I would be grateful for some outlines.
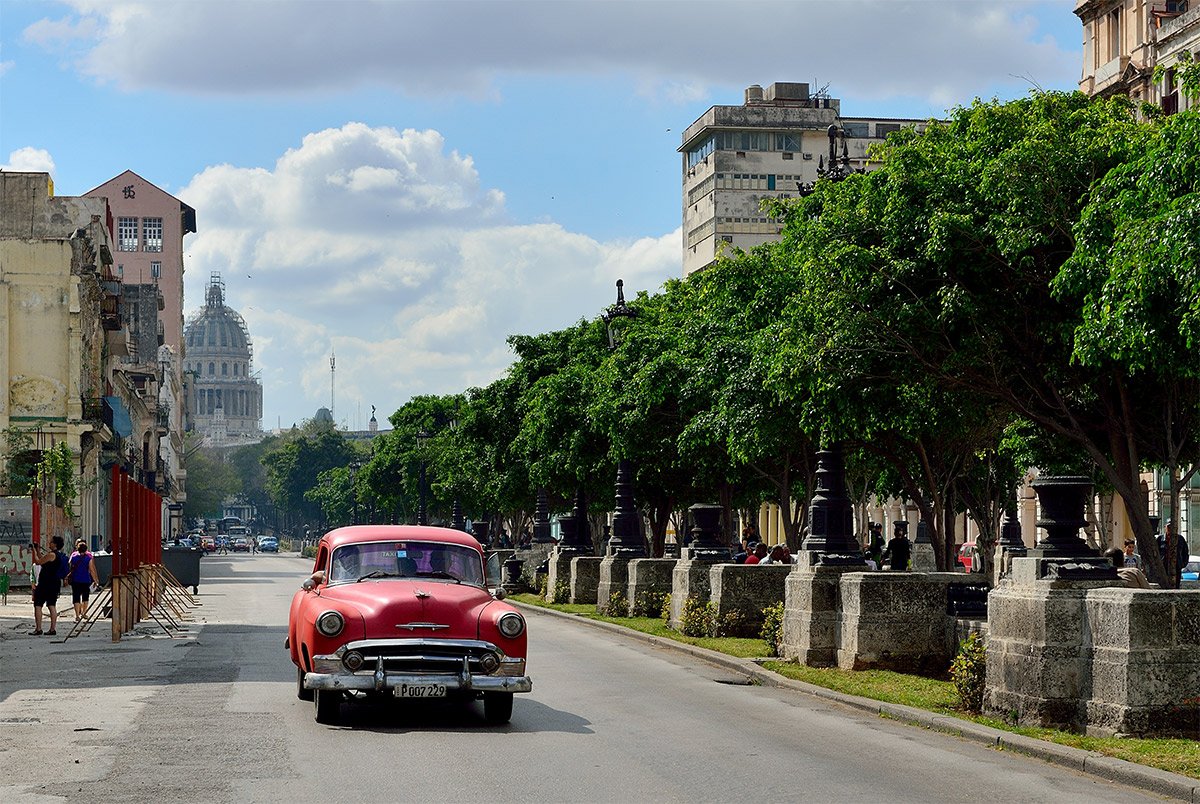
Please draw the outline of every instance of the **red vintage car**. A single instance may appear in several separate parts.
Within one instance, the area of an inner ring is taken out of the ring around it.
[[[332,530],[319,541],[314,571],[291,602],[287,646],[297,670],[297,696],[314,702],[317,723],[336,723],[346,698],[482,698],[486,721],[499,724],[510,720],[514,693],[531,692],[532,682],[526,674],[527,625],[519,611],[488,590],[483,553],[478,542],[468,534],[451,529],[421,526],[359,525]]]

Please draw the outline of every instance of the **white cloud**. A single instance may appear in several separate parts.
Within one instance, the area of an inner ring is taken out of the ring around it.
[[[26,38],[43,43],[91,35],[93,45],[77,62],[84,72],[127,89],[153,89],[206,94],[302,93],[381,85],[423,95],[492,94],[498,77],[553,73],[559,76],[627,75],[668,101],[693,100],[714,84],[724,87],[774,80],[834,81],[835,95],[868,99],[904,96],[936,101],[968,101],[981,87],[1053,82],[1063,75],[1077,74],[1078,43],[1038,38],[1033,11],[1048,4],[1014,0],[983,3],[958,0],[842,2],[747,0],[726,7],[661,0],[640,2],[523,2],[400,0],[393,2],[281,2],[199,3],[189,0],[146,2],[75,0],[72,18],[38,23],[26,30]]]
[[[627,243],[602,243],[554,224],[516,225],[507,220],[502,193],[481,187],[472,159],[449,150],[439,133],[350,124],[311,134],[278,159],[272,170],[215,165],[200,173],[177,195],[197,210],[199,233],[189,236],[186,297],[195,307],[213,270],[224,274],[229,303],[245,316],[255,345],[255,366],[262,371],[267,426],[288,425],[330,404],[329,353],[337,354],[336,413],[340,423],[365,427],[356,414],[374,404],[387,416],[414,394],[455,392],[496,379],[512,361],[504,341],[509,334],[547,332],[597,314],[614,299],[614,280],[624,277],[631,296],[641,289],[656,291],[667,278],[680,275],[681,232]]]
[[[53,177],[55,170],[55,164],[51,155],[47,150],[30,147],[24,147],[10,152],[7,164],[0,165],[0,170],[15,172],[47,172]]]

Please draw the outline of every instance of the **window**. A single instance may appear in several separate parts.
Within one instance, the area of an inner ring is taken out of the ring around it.
[[[801,151],[800,135],[792,133],[778,133],[776,136],[776,150],[788,152]]]
[[[843,127],[847,138],[865,138],[869,137],[869,123],[865,122],[846,122]]]
[[[1119,58],[1121,54],[1121,9],[1117,7],[1109,16],[1109,59],[1112,60]]]
[[[234,362],[233,367],[233,374],[235,377],[239,376],[239,371],[240,365]]]
[[[221,365],[221,372],[222,376],[228,376],[229,372],[228,364],[223,362]]]
[[[162,252],[163,236],[163,218],[143,218],[143,250],[147,252]]]
[[[156,280],[160,278],[161,272],[161,261],[151,261],[151,271],[152,277]]]
[[[138,219],[134,217],[118,217],[118,251],[137,251],[138,245]]]
[[[899,131],[901,127],[901,125],[897,123],[876,123],[875,130],[877,138],[885,138],[889,134]]]
[[[211,376],[215,376],[215,362],[209,362],[208,369],[208,374]]]
[[[715,143],[713,138],[709,138],[699,146],[687,152],[688,167],[691,168],[703,161],[709,155],[713,152]]]

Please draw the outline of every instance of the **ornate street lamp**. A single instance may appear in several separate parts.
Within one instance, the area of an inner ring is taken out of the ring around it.
[[[418,502],[417,525],[427,525],[426,486],[426,473],[427,469],[424,446],[432,436],[422,428],[416,435],[416,442],[420,460],[419,465],[418,490]]]
[[[360,460],[352,460],[349,466],[351,483],[350,492],[352,496],[352,517],[351,524],[358,524],[358,492],[356,482],[357,474],[362,465]]]
[[[853,506],[846,492],[842,443],[834,442],[830,447],[817,453],[816,489],[810,505],[809,532],[801,546],[802,550],[819,554],[818,564],[828,566],[866,566],[860,547],[854,534]]]
[[[631,461],[623,458],[618,461],[615,487],[616,499],[612,522],[612,536],[609,542],[609,554],[631,559],[646,557],[645,543],[641,535],[640,520],[634,504],[633,485],[634,472]],[[616,281],[617,299],[602,315],[608,333],[610,350],[615,350],[619,344],[624,330],[630,321],[637,316],[637,311],[626,304],[623,289],[623,280]]]

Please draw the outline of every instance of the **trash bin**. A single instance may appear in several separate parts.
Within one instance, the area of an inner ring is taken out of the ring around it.
[[[107,586],[111,575],[113,556],[108,552],[103,554],[93,554],[93,561],[97,574],[98,582],[101,587]]]
[[[193,594],[197,594],[200,580],[200,564],[202,552],[199,548],[177,547],[168,547],[163,549],[163,563],[166,569],[184,586],[191,586]]]

